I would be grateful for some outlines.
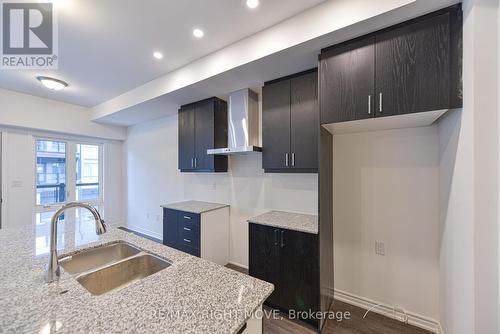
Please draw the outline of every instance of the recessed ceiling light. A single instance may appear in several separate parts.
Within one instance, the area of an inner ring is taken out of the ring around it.
[[[47,88],[51,90],[57,90],[55,91],[61,90],[67,87],[69,85],[65,82],[54,78],[43,76],[37,76],[36,78]]]
[[[163,59],[163,54],[160,52],[157,51],[153,53],[154,58],[159,59]]]
[[[205,35],[204,34],[203,30],[199,29],[200,28],[195,28],[193,31],[193,35],[197,38],[201,38]]]
[[[246,2],[247,6],[251,9],[254,9],[258,7],[259,5],[259,0],[247,0]]]

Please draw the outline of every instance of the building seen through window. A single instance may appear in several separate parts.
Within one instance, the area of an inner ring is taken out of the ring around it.
[[[66,198],[66,143],[62,142],[43,140],[36,140],[36,161],[37,165],[36,174],[37,178],[36,183],[37,188],[36,197],[36,205],[49,205],[51,204],[65,202]]]

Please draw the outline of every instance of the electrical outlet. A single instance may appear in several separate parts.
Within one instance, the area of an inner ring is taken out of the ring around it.
[[[385,246],[384,242],[380,241],[375,241],[375,254],[383,256],[385,256]]]

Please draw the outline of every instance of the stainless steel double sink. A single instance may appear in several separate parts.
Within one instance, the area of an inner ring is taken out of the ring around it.
[[[61,257],[58,262],[64,269],[67,272],[75,277],[77,281],[93,295],[101,295],[119,289],[126,287],[132,283],[158,272],[170,266],[169,262],[155,255],[143,251],[135,246],[124,241],[118,241],[98,247],[84,250],[74,255]]]

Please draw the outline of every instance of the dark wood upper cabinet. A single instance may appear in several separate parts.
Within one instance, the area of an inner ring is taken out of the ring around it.
[[[341,44],[322,50],[320,57],[320,104],[321,124],[340,122],[437,110],[462,107],[461,61],[461,20],[462,14],[460,5],[456,5]]]
[[[214,100],[207,100],[201,102],[196,105],[195,141],[195,167],[199,170],[209,170],[213,168],[214,164],[214,155],[207,155],[207,149],[214,148],[214,125],[215,115]]]
[[[263,110],[262,117],[262,127],[263,153],[262,160],[264,169],[277,169],[288,168],[290,164],[289,158],[290,152],[290,80],[285,80],[263,86],[262,97],[262,106]]]
[[[320,63],[320,92],[321,114],[321,123],[331,123],[364,119],[373,117],[375,104],[374,96],[375,92],[375,47],[374,45],[375,39],[372,35],[367,37],[344,44],[338,47],[322,53]]]
[[[185,106],[180,108],[178,115],[178,138],[179,142],[178,153],[178,166],[180,170],[188,170],[194,168],[195,144],[195,110],[194,105]]]
[[[317,95],[317,70],[315,69],[265,83],[262,96],[262,111],[263,167],[266,172],[290,172],[297,173],[304,172],[313,173],[317,172],[318,158],[317,150],[319,121]]]
[[[376,66],[377,116],[389,116],[449,108],[450,86],[450,16],[448,12],[441,15],[432,17],[393,29],[376,35]]]
[[[318,164],[318,141],[319,121],[317,72],[316,71],[290,79],[291,103],[291,107],[290,111],[291,117],[291,138],[290,142],[291,160],[291,166],[293,169],[306,170],[317,170]]]
[[[178,120],[179,144],[178,161],[180,172],[227,172],[227,156],[207,155],[207,149],[227,147],[227,103],[215,97],[180,107]]]

